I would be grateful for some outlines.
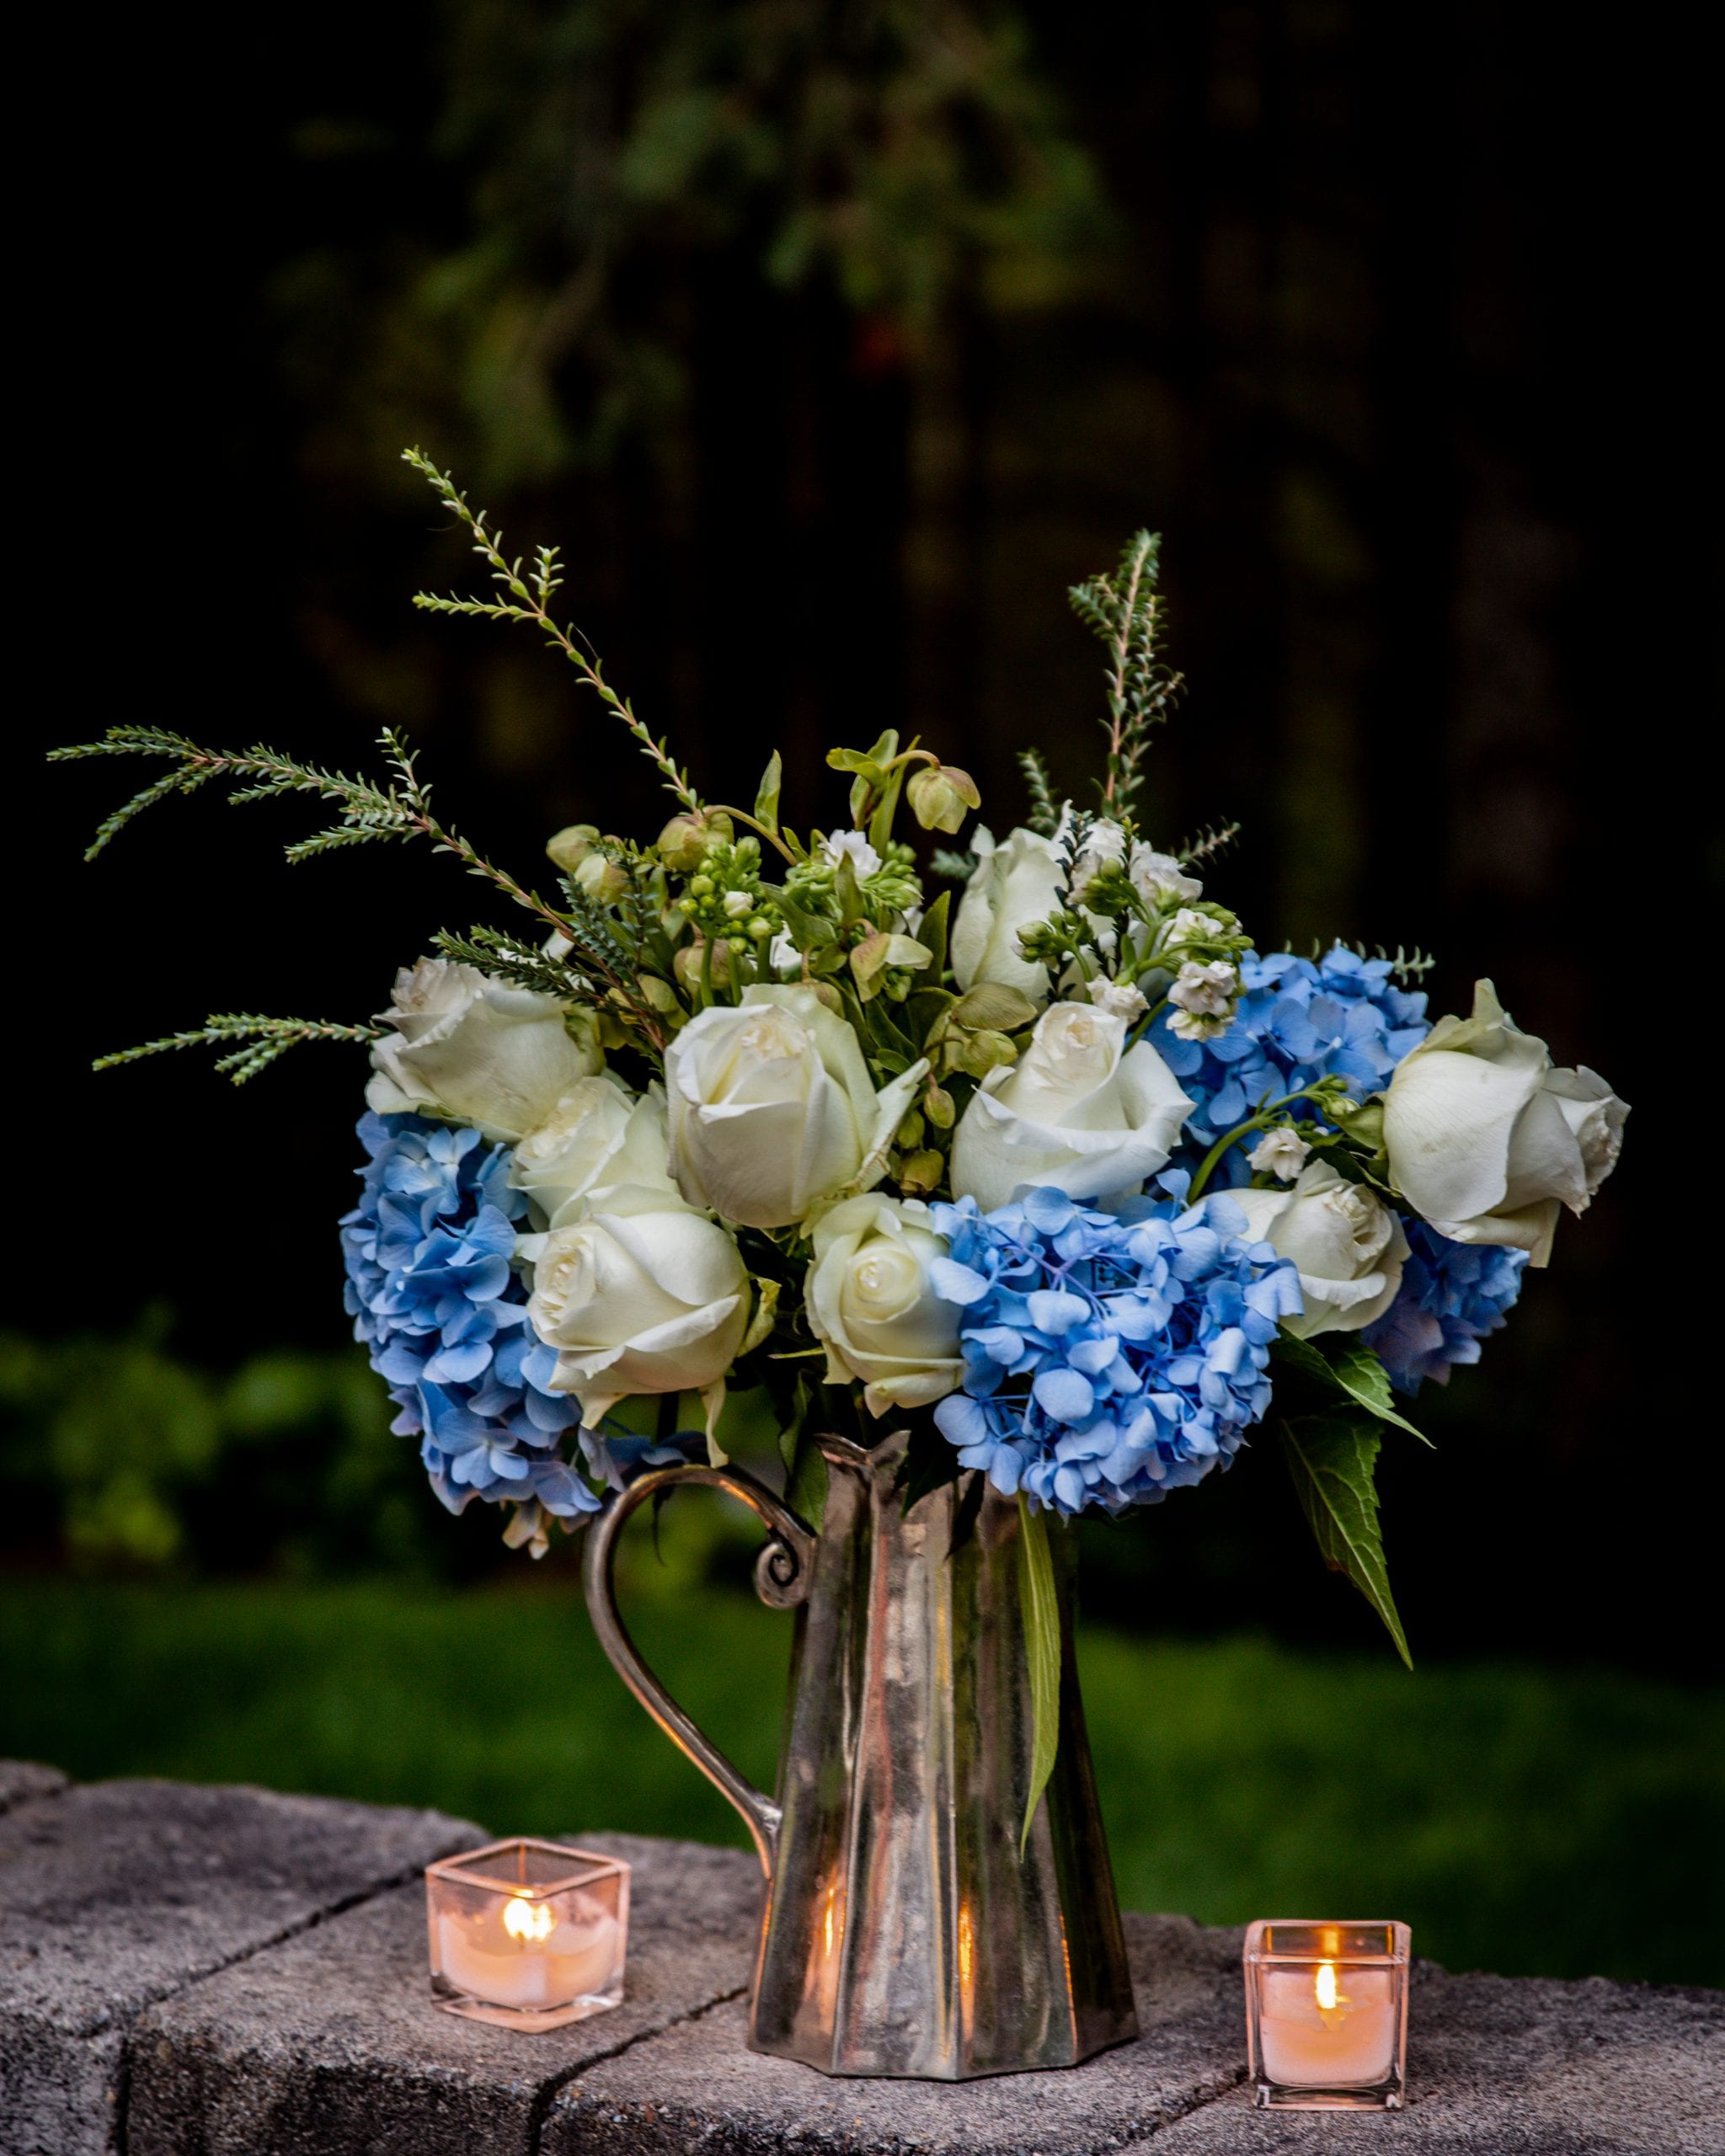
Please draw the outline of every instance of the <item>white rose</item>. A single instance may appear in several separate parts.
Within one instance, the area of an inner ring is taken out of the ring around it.
[[[712,1006],[692,1019],[665,1051],[671,1172],[686,1199],[743,1225],[770,1229],[803,1221],[817,1202],[862,1179],[864,1188],[880,1180],[890,1139],[927,1066],[922,1061],[883,1088],[876,1089],[855,1032],[806,985],[751,985],[739,1006]]]
[[[1156,905],[1171,897],[1184,902],[1202,896],[1202,882],[1187,874],[1178,860],[1140,842],[1133,846],[1129,863],[1129,878],[1138,894],[1148,904]]]
[[[972,839],[978,862],[953,921],[949,949],[954,979],[964,991],[982,980],[1012,986],[1036,999],[1046,995],[1050,986],[1046,968],[1023,958],[1018,946],[1019,930],[1046,919],[1060,905],[1066,874],[1061,852],[1051,841],[1024,828],[1016,829],[997,846],[987,829],[978,826]]]
[[[1267,1131],[1247,1156],[1249,1166],[1258,1173],[1273,1173],[1287,1183],[1293,1182],[1304,1166],[1312,1148],[1292,1129],[1285,1126]]]
[[[392,1009],[377,1016],[393,1032],[372,1043],[367,1104],[380,1114],[429,1108],[474,1125],[489,1138],[515,1142],[538,1126],[574,1083],[601,1070],[603,1060],[585,1016],[567,1013],[554,998],[500,983],[466,965],[429,958],[397,974]],[[571,1037],[571,1023],[585,1032],[584,1043]]]
[[[608,1073],[579,1081],[558,1103],[549,1117],[515,1146],[508,1178],[514,1187],[524,1190],[554,1227],[571,1223],[576,1209],[602,1191],[622,1183],[672,1189],[669,1173],[667,1117],[663,1093],[655,1086],[644,1095],[634,1095],[615,1076]]]
[[[1398,1290],[1409,1247],[1399,1219],[1369,1188],[1346,1180],[1327,1161],[1307,1165],[1290,1190],[1235,1189],[1226,1194],[1245,1212],[1251,1238],[1268,1242],[1298,1269],[1304,1312],[1282,1321],[1298,1337],[1359,1330],[1383,1315]]]
[[[1192,1104],[1154,1047],[1143,1041],[1123,1053],[1127,1026],[1124,1017],[1083,1005],[1062,1001],[1044,1012],[1020,1062],[991,1071],[959,1120],[951,1160],[954,1195],[974,1197],[985,1211],[1005,1203],[1020,1184],[1053,1185],[1078,1200],[1110,1199],[1133,1193],[1167,1161]]]
[[[1535,1267],[1547,1263],[1560,1203],[1580,1214],[1616,1162],[1628,1108],[1595,1072],[1554,1067],[1545,1042],[1515,1027],[1503,1011],[1490,981],[1480,981],[1470,1019],[1444,1017],[1397,1068],[1384,1100],[1384,1133],[1392,1180],[1407,1200],[1439,1232],[1455,1241],[1524,1247]]]
[[[848,1199],[824,1215],[813,1232],[814,1259],[807,1277],[806,1301],[810,1326],[826,1349],[828,1383],[862,1379],[866,1403],[873,1415],[927,1404],[956,1389],[963,1376],[956,1309],[937,1295],[927,1278],[930,1262],[947,1254],[948,1242],[933,1230],[927,1206],[873,1193]]]
[[[728,1232],[666,1190],[625,1186],[609,1191],[579,1222],[523,1241],[535,1262],[528,1316],[537,1337],[558,1353],[550,1388],[577,1396],[585,1425],[591,1428],[622,1397],[696,1390],[709,1396],[709,1417],[749,1322],[748,1273],[736,1242]]]

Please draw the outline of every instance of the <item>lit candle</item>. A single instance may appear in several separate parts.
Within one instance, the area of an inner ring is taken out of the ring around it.
[[[528,2031],[545,2031],[614,2006],[622,2002],[628,1927],[628,1865],[614,1858],[530,1838],[517,1838],[437,1861],[426,1868],[427,1911],[433,1998],[444,2011]]]
[[[468,1916],[445,1909],[437,1918],[440,1966],[446,1981],[474,1997],[494,2004],[533,2009],[552,2008],[604,1993],[613,1981],[620,1956],[619,1924],[606,1910],[584,1899],[562,1919],[546,1904],[515,1897]]]
[[[1249,1926],[1245,1949],[1249,2040],[1258,2104],[1327,2107],[1401,2107],[1410,1938],[1404,1924],[1260,1922]]]
[[[1390,1969],[1352,1967],[1342,1972],[1334,1961],[1319,1961],[1314,1969],[1270,1969],[1263,1972],[1260,2025],[1263,2072],[1271,2081],[1286,2086],[1365,2086],[1382,2082],[1391,2071],[1397,2049],[1397,2020]]]

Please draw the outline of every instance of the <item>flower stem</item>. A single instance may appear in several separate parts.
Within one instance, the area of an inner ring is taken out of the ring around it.
[[[1316,1088],[1302,1088],[1264,1106],[1253,1117],[1240,1123],[1217,1139],[1203,1160],[1188,1190],[1188,1203],[1193,1202],[1199,1196],[1224,1155],[1240,1139],[1255,1130],[1263,1129],[1279,1112],[1303,1098],[1316,1097]]]

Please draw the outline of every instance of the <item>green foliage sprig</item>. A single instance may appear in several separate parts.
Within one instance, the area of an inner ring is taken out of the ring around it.
[[[211,1015],[202,1027],[184,1031],[99,1057],[92,1066],[97,1070],[119,1066],[158,1054],[197,1047],[228,1047],[214,1067],[237,1085],[243,1084],[293,1047],[311,1040],[370,1041],[379,1038],[384,1028],[376,1024],[354,1026],[331,1022],[269,1017],[261,1014],[226,1013]],[[227,1046],[238,1041],[238,1048]]]
[[[1125,812],[1141,782],[1140,765],[1151,728],[1167,719],[1183,680],[1157,659],[1159,536],[1141,529],[1130,538],[1114,574],[1095,576],[1069,589],[1072,608],[1108,648],[1108,745],[1105,776],[1099,787],[1104,812],[1117,816]]]

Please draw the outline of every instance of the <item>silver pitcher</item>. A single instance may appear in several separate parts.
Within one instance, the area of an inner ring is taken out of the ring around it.
[[[951,2079],[1074,2063],[1138,2033],[1130,1976],[1079,1695],[1063,1584],[1060,1732],[1055,1766],[1020,1859],[1033,1728],[1019,1589],[1017,1507],[991,1491],[954,1550],[954,1523],[969,1477],[924,1497],[905,1513],[894,1480],[908,1438],[903,1431],[869,1450],[836,1436],[818,1440],[830,1474],[823,1522],[815,1534],[756,1479],[734,1468],[677,1467],[646,1474],[610,1503],[589,1531],[585,1590],[596,1634],[622,1677],[659,1724],[734,1804],[751,1830],[766,1877],[749,2040],[756,2051],[793,2058],[830,2073]],[[798,1611],[777,1801],[753,1788],[668,1695],[635,1650],[617,1609],[611,1566],[618,1534],[633,1510],[662,1490],[705,1483],[729,1491],[754,1510],[771,1537],[755,1568],[762,1600]]]

